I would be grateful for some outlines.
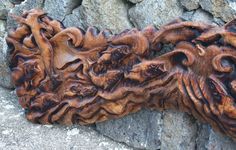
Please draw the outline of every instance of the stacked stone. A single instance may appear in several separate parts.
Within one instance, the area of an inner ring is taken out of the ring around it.
[[[14,89],[10,79],[10,71],[8,67],[9,52],[10,50],[7,46],[5,39],[7,32],[16,27],[15,21],[11,18],[9,14],[13,14],[20,15],[24,10],[28,10],[34,8],[40,8],[47,12],[49,16],[62,22],[66,27],[75,26],[85,29],[89,26],[96,26],[99,30],[106,29],[110,29],[113,33],[117,33],[123,30],[135,27],[139,29],[146,27],[148,25],[153,25],[158,28],[176,18],[180,17],[192,21],[201,21],[217,25],[221,25],[233,19],[236,14],[236,2],[232,0],[4,0],[0,2],[0,85],[5,88]],[[232,150],[236,148],[236,143],[230,139],[216,133],[208,126],[200,123],[187,114],[178,112],[168,111],[160,112],[147,110],[143,110],[138,113],[119,119],[96,124],[93,129],[99,133],[108,137],[117,142],[125,143],[128,147],[121,144],[114,144],[114,142],[108,139],[104,140],[109,144],[105,148],[111,148],[116,146],[120,149],[131,149],[135,148],[148,149],[178,149],[176,150],[189,149],[205,150],[216,149],[225,149]],[[47,134],[50,138],[55,131],[51,131],[42,127],[40,130],[35,130],[36,134]],[[30,122],[18,125],[15,130],[29,126]],[[13,96],[12,104],[18,106],[17,98]],[[60,144],[60,140],[54,140],[55,144]],[[84,127],[78,126],[74,128],[79,130]],[[60,130],[64,130],[69,131],[64,127],[60,127]],[[12,139],[18,139],[16,136]],[[84,131],[89,133],[92,131]],[[105,138],[99,136],[97,138]],[[0,101],[3,102],[1,97]],[[33,140],[34,138],[28,137]],[[0,126],[0,132],[2,130]],[[2,138],[0,134],[0,140]],[[1,141],[0,142],[1,149]]]

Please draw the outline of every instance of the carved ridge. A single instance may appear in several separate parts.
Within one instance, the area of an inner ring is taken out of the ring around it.
[[[54,123],[69,124],[90,124],[113,118],[118,118],[137,111],[144,107],[157,110],[174,109],[189,113],[200,120],[208,123],[216,130],[236,140],[236,33],[236,24],[234,20],[221,27],[195,22],[176,20],[162,27],[158,30],[150,26],[142,30],[132,29],[126,30],[119,34],[113,35],[107,30],[99,32],[91,26],[86,32],[76,27],[64,28],[61,23],[48,17],[42,10],[33,9],[24,13],[21,17],[13,16],[20,25],[15,31],[10,32],[6,40],[12,49],[10,66],[12,73],[12,79],[15,85],[20,104],[26,111],[26,118],[34,123],[50,124]],[[164,45],[171,45],[171,51],[165,52]]]

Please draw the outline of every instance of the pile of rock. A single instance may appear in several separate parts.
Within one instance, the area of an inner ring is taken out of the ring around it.
[[[221,25],[233,19],[236,14],[236,2],[232,0],[5,0],[0,2],[0,85],[5,88],[14,89],[10,79],[10,72],[8,66],[8,60],[9,50],[4,39],[7,34],[12,28],[16,27],[16,23],[12,19],[9,14],[15,14],[20,15],[24,10],[28,10],[34,8],[40,8],[45,10],[53,18],[61,21],[66,27],[75,26],[85,29],[89,26],[95,26],[101,30],[106,28],[110,29],[113,33],[118,33],[125,29],[135,27],[141,29],[148,25],[153,25],[158,28],[162,25],[178,17],[193,21],[202,21],[217,25]],[[236,148],[236,143],[230,139],[221,135],[216,134],[209,126],[200,123],[185,113],[179,113],[171,111],[160,112],[147,110],[143,110],[138,113],[119,119],[96,124],[93,129],[101,134],[111,138],[115,141],[125,143],[131,147],[127,147],[121,144],[116,147],[121,149],[125,148],[160,149],[197,149],[201,150],[208,149],[225,149],[232,150]],[[36,134],[52,134],[52,132],[41,132],[35,129]],[[23,128],[20,126],[28,126],[24,123],[14,128]],[[14,101],[13,105],[18,105],[16,98],[14,96]],[[66,127],[60,127],[60,130],[67,130]],[[113,143],[109,139],[107,143]],[[80,129],[79,125],[77,128]],[[1,149],[1,141],[0,142]]]

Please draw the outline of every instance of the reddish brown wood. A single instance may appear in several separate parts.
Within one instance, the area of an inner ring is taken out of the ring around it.
[[[210,124],[214,129],[231,137],[236,140],[236,39],[236,19],[222,27],[218,27],[202,23],[176,20],[164,26],[159,31],[152,27],[148,27],[141,31],[134,29],[127,30],[117,35],[111,35],[107,30],[100,32],[91,27],[86,32],[76,27],[65,28],[58,21],[50,19],[42,10],[32,10],[24,13],[21,17],[14,16],[15,20],[21,25],[7,37],[7,41],[13,49],[11,53],[11,64],[12,76],[20,103],[26,111],[27,119],[33,122],[45,124],[57,123],[68,124],[90,124],[113,118],[118,118],[137,111],[144,107],[158,110],[173,109],[189,113],[202,121]],[[168,44],[170,50],[165,49]]]

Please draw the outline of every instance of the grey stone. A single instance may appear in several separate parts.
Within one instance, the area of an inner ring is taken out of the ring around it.
[[[160,149],[161,142],[160,140],[161,136],[162,122],[161,116],[163,115],[160,112],[147,110],[143,110],[135,114],[129,115],[123,118],[96,124],[96,129],[101,132],[100,133],[112,138],[113,139],[120,142],[123,142],[133,147],[139,148],[142,149],[154,149],[152,150]]]
[[[197,131],[196,146],[196,150],[207,150],[207,147],[206,147],[209,140],[209,136],[211,128],[209,125],[204,124],[197,122],[198,132]]]
[[[132,28],[132,26],[130,22],[129,21],[127,12],[128,8],[128,4],[121,0],[108,0],[110,1],[104,0],[83,0],[82,3],[80,10],[80,13],[83,26],[86,28],[89,26],[96,26],[99,30],[110,29],[113,33],[117,33],[122,31],[125,29]]]
[[[196,10],[192,17],[192,21],[199,22],[206,22],[204,23],[212,24],[213,22],[213,16],[209,13],[201,9],[197,9],[199,10]]]
[[[211,149],[220,150],[235,150],[236,146],[236,143],[231,139],[230,138],[215,132],[211,129],[210,132],[209,136],[209,140],[206,146],[208,150],[213,150]]]
[[[232,0],[200,0],[200,4],[202,8],[203,9],[211,13],[214,17],[218,17],[222,19],[227,22],[233,19],[236,14],[236,1]]]
[[[213,24],[214,18],[213,20],[213,16],[209,13],[201,9],[197,9],[196,11],[189,11],[184,13],[181,17],[186,20],[191,21],[200,22],[204,22],[209,24]]]
[[[27,150],[31,149],[44,150],[58,149],[63,150],[73,150],[82,149],[89,150],[87,149],[106,150],[111,150],[115,149],[119,150],[123,150],[133,149],[121,144],[113,141],[101,135],[96,132],[90,127],[76,125],[72,126],[49,125],[45,125],[33,124],[25,119],[23,110],[19,106],[15,92],[11,92],[7,90],[0,88],[0,145],[0,149],[12,149]]]
[[[64,16],[71,14],[74,8],[78,7],[81,3],[82,0],[45,0],[44,6],[43,10],[47,12],[49,15],[50,16],[54,19],[61,21],[66,17]]]
[[[199,123],[198,124],[198,134],[196,140],[196,149],[199,150],[235,150],[236,146],[236,143],[231,139],[230,138],[216,132],[214,132],[210,126],[205,124]]]
[[[191,21],[193,17],[193,13],[194,15],[195,11],[187,11],[185,12],[184,12],[182,16],[179,18],[182,18],[187,21]]]
[[[178,0],[164,0],[166,1],[160,0],[147,0],[139,3],[129,9],[129,14],[131,22],[138,28],[142,29],[148,25],[154,24],[155,26],[159,28],[160,26],[165,24],[174,19],[177,18],[183,14],[183,8],[181,8],[180,3],[179,4]]]
[[[4,8],[0,10],[0,19],[2,20],[6,19],[7,13],[8,13],[7,9]],[[1,8],[1,4],[0,6]]]
[[[180,2],[182,5],[184,7],[188,10],[194,10],[198,8],[199,8],[199,0],[180,0]]]
[[[222,26],[227,22],[225,22],[220,18],[212,18],[214,19],[214,23],[218,25],[218,26]]]
[[[5,20],[7,17],[8,11],[15,6],[11,3],[11,2],[7,0],[2,0],[4,1],[0,1],[0,19]]]
[[[7,57],[8,53],[7,52],[7,45],[5,40],[6,34],[5,36],[1,38],[0,36],[0,50],[1,48],[0,55],[0,65],[1,63],[0,68],[0,86],[10,89],[12,89],[14,87],[12,83],[10,74],[10,70],[8,66],[8,62]]]
[[[0,37],[3,37],[5,35],[6,31],[6,21],[2,20],[0,20]]]
[[[130,2],[135,4],[143,1],[144,0],[127,0]]]
[[[185,113],[169,111],[165,111],[163,117],[162,133],[161,138],[161,149],[166,150],[164,149],[173,150],[195,149],[195,141],[197,134],[197,126],[195,120],[190,116]]]
[[[81,23],[82,21],[81,20],[80,11],[79,13],[80,8],[79,7],[75,9],[72,11],[72,14],[66,15],[64,20],[61,22],[63,23],[65,27],[78,27],[83,29],[82,23]]]
[[[8,66],[8,49],[5,39],[6,35],[7,37],[6,28],[6,22],[2,20],[0,20],[0,65],[1,63],[0,68],[0,86],[7,88],[13,88],[13,83],[12,85],[10,74],[10,70]]]
[[[26,0],[24,1],[18,5],[14,5],[16,6],[12,9],[11,9],[9,13],[16,15],[18,15],[18,16],[22,14],[25,11],[35,8],[42,8],[44,0]],[[15,20],[13,20],[13,18],[8,15],[7,20],[7,27],[8,31],[10,29],[16,28],[17,26],[17,24]]]

